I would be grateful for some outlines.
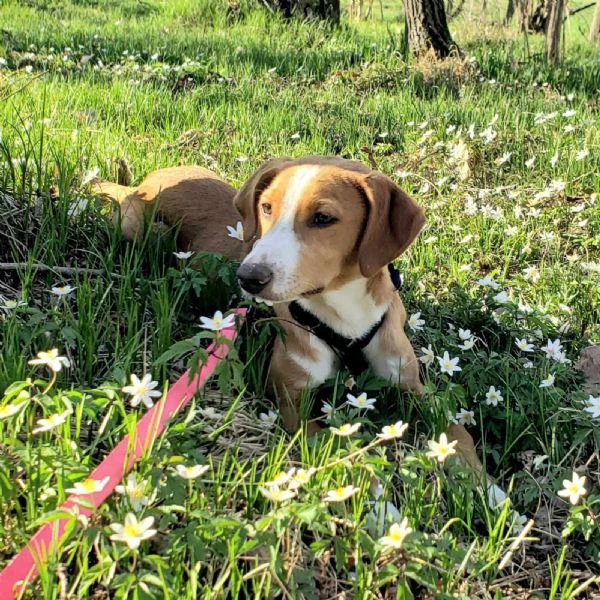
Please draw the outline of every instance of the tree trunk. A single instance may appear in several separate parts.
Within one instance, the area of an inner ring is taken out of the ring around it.
[[[524,32],[526,34],[527,30],[528,14],[529,4],[528,0],[518,0],[518,28],[520,32]]]
[[[515,11],[515,0],[508,0],[507,8],[503,23],[506,27],[507,26],[509,25],[514,15]]]
[[[459,50],[457,46],[453,41],[449,32],[443,0],[405,0],[405,21],[408,33],[408,45],[413,55],[420,56],[432,48],[438,57],[443,58]]]
[[[546,55],[547,59],[551,64],[556,65],[560,63],[560,52],[561,32],[563,19],[565,0],[550,0],[548,20],[546,36]]]
[[[546,31],[548,18],[549,14],[550,4],[553,0],[539,0],[532,12],[528,22],[528,27],[531,32],[538,32]]]
[[[320,5],[319,16],[324,19],[327,19],[335,23],[339,23],[341,11],[340,6],[340,0],[320,0]]]
[[[329,20],[335,23],[339,23],[340,17],[340,0],[267,0],[268,5],[275,9],[280,10],[286,18],[296,15],[303,17],[316,17]]]
[[[595,41],[600,39],[600,0],[597,0],[590,30],[589,37],[590,41]]]
[[[457,17],[462,11],[464,7],[465,0],[459,0],[459,2],[455,8],[453,4],[451,5],[449,4],[446,11],[448,20],[451,20]]]

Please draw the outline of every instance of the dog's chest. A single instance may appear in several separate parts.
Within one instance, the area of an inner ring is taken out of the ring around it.
[[[289,352],[289,357],[309,375],[308,383],[309,387],[317,387],[335,375],[339,369],[343,367],[336,353],[324,342],[315,335],[310,334],[309,341],[312,350],[311,357],[299,353]],[[401,383],[401,371],[402,357],[398,354],[383,350],[379,333],[363,351],[368,364],[376,375],[388,380],[392,383]]]
[[[309,343],[311,351],[311,356],[297,352],[290,351],[289,356],[297,365],[301,367],[308,376],[308,386],[312,388],[320,385],[333,376],[339,370],[340,364],[337,356],[327,344],[313,334],[309,334]]]

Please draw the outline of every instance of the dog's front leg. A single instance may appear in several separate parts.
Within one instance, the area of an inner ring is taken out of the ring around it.
[[[284,352],[277,351],[278,342],[276,342],[274,354],[269,367],[269,388],[275,395],[278,403],[280,415],[282,419],[285,429],[290,432],[294,432],[299,428],[300,412],[300,402],[302,390],[302,386],[298,384],[299,379],[293,376],[301,374],[295,372],[294,366]]]
[[[400,337],[403,338],[400,348],[402,357],[399,384],[401,389],[415,392],[419,394],[423,394],[423,387],[420,381],[418,361],[408,339],[403,330]],[[463,425],[450,423],[446,432],[448,439],[457,442],[456,447],[457,453],[460,457],[473,471],[479,475],[483,475],[483,467],[478,457],[473,438]]]
[[[288,318],[282,322],[285,333],[284,338],[277,338],[274,345],[272,358],[269,369],[268,381],[270,390],[274,391],[279,404],[280,412],[284,426],[289,431],[294,432],[299,428],[300,424],[301,397],[304,390],[315,388],[334,375],[338,366],[336,357],[332,350],[323,342],[305,330],[289,323],[291,317],[284,312],[282,316]],[[319,430],[317,423],[309,421],[308,426],[309,434]]]
[[[412,346],[403,328],[405,313],[403,308],[399,302],[397,308],[397,318],[390,321],[390,326],[380,334],[373,347],[368,348],[369,359],[376,373],[397,383],[402,390],[415,392],[419,394],[423,394],[423,386],[420,380],[419,365]],[[476,451],[473,439],[464,426],[457,424],[450,424],[446,433],[450,441],[457,441],[456,447],[458,456],[479,475],[483,474],[483,468]]]

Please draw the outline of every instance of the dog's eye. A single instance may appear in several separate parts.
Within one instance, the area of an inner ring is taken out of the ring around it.
[[[337,218],[333,216],[324,213],[318,212],[311,217],[310,223],[311,226],[320,227],[324,227],[332,224],[336,222]]]
[[[270,216],[272,211],[272,207],[271,204],[267,203],[263,203],[261,206],[262,211],[264,215],[269,216]]]

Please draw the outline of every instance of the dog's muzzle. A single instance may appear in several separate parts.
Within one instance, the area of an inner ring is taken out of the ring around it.
[[[263,264],[242,264],[238,269],[236,275],[242,288],[246,291],[252,294],[257,294],[265,288],[272,279],[273,273],[270,268]]]

